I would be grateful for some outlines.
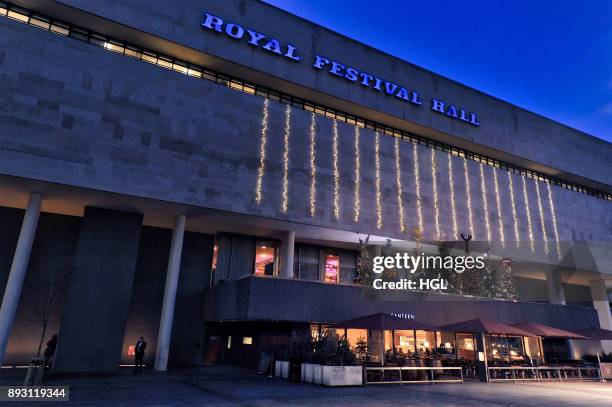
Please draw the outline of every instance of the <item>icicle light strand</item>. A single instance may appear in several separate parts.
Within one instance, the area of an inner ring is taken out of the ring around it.
[[[289,201],[289,141],[291,129],[291,108],[288,104],[285,111],[285,123],[283,143],[283,158],[282,181],[282,211],[287,213]]]
[[[471,192],[470,177],[469,175],[467,159],[463,159],[464,172],[466,192],[466,199],[468,214],[468,225],[469,227],[468,234],[472,234],[474,238],[475,232],[473,222],[472,208],[471,197]]]
[[[450,188],[450,197],[451,207],[452,223],[453,233],[452,240],[460,238],[459,236],[456,212],[455,194],[454,187],[454,179],[452,161],[452,155],[448,153],[448,176]]]
[[[337,121],[333,120],[333,144],[332,148],[333,160],[334,190],[333,200],[334,204],[334,216],[337,221],[340,217],[340,181],[338,145],[339,141],[338,138],[338,134]]]
[[[262,119],[261,126],[261,134],[259,150],[259,162],[256,185],[255,196],[255,201],[257,204],[261,204],[263,196],[263,181],[265,170],[266,149],[267,137],[268,126],[269,104],[269,99],[264,99]]]
[[[556,248],[557,254],[559,259],[561,259],[561,255],[560,242],[558,231],[556,214],[554,205],[554,201],[551,188],[549,182],[546,183],[547,188],[549,205],[551,212],[552,219],[553,223],[553,231],[556,243]]]
[[[493,168],[494,187],[496,200],[497,214],[499,233],[500,240],[503,248],[505,248],[505,235],[504,230],[503,217],[501,203],[499,188],[497,173],[497,169]]]
[[[309,147],[310,147],[309,155],[310,161],[310,199],[309,212],[311,217],[314,217],[316,214],[316,120],[315,113],[312,113],[311,116]]]
[[[536,188],[537,203],[540,220],[541,227],[542,231],[542,236],[544,244],[544,250],[547,255],[549,251],[548,244],[548,238],[546,230],[545,221],[545,215],[543,209],[539,184],[538,180],[534,179],[534,183]]]
[[[419,165],[418,158],[418,148],[417,144],[413,143],[413,157],[414,171],[415,185],[417,201],[416,200],[417,208],[417,213],[418,227],[421,233],[423,232],[423,218],[421,202],[420,177]]]
[[[394,141],[395,158],[396,176],[397,197],[398,205],[398,211],[400,231],[405,233],[405,227],[404,210],[402,197],[403,195],[401,179],[401,168],[400,147],[399,145],[400,141],[396,138]]]
[[[491,240],[491,229],[489,221],[488,207],[487,192],[484,171],[484,165],[480,162],[480,181],[482,200],[484,215],[485,224],[487,240],[489,243]]]
[[[518,250],[520,247],[520,240],[519,225],[516,210],[514,191],[512,176],[511,172],[508,172],[508,177],[511,205],[513,220],[515,243]]]
[[[439,214],[438,189],[437,182],[437,170],[435,153],[435,149],[431,149],[431,166],[432,182],[434,211],[435,233],[435,239],[440,241],[441,235],[440,229]]]
[[[528,234],[530,242],[531,251],[533,252],[535,251],[534,240],[531,217],[529,201],[526,181],[525,177],[521,177],[523,190],[523,195],[528,227]]]
[[[355,157],[355,169],[354,200],[354,221],[358,223],[360,216],[360,190],[361,186],[360,179],[361,181],[360,164],[360,133],[359,128],[355,125],[355,137],[354,141]]]
[[[379,133],[375,132],[375,185],[376,201],[377,223],[377,228],[380,229],[383,227],[382,210],[381,181],[380,156],[380,152]]]

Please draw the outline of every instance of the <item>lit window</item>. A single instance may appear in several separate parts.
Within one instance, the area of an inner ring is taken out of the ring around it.
[[[273,276],[275,271],[276,255],[277,248],[275,243],[267,241],[257,241],[256,244],[255,261],[255,265],[254,274],[259,275],[264,275]]]
[[[212,270],[216,270],[218,254],[218,247],[219,246],[215,245],[213,251],[212,266]]]
[[[245,345],[252,345],[253,343],[253,338],[251,337],[243,337],[243,339],[242,343]]]
[[[231,338],[232,340],[231,336],[228,336],[227,345],[227,349],[231,349]]]
[[[328,251],[326,256],[325,265],[325,281],[328,282],[334,282],[334,283],[338,282],[339,272],[339,256],[337,252]]]

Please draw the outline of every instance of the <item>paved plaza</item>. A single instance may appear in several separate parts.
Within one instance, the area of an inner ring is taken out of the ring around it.
[[[437,406],[573,406],[612,406],[612,383],[493,383],[467,382],[462,384],[408,385],[392,385],[344,388],[328,388],[261,376],[249,371],[227,366],[210,366],[202,368],[186,370],[171,370],[165,373],[147,371],[137,375],[128,370],[105,374],[48,374],[45,385],[70,385],[71,404],[82,406],[136,405],[157,406],[186,405],[226,406]],[[19,384],[26,371],[20,370],[3,370],[0,380],[0,385]]]

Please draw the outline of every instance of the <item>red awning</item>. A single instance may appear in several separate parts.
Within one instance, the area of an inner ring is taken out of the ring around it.
[[[546,325],[532,322],[528,321],[524,321],[511,325],[513,326],[533,334],[539,336],[546,338],[555,338],[578,339],[588,339],[587,337],[571,331],[564,330]]]
[[[337,323],[334,328],[359,329],[382,330],[414,330],[437,331],[436,327],[410,319],[402,318],[393,315],[382,313],[377,313]]]
[[[594,340],[612,340],[612,331],[603,329],[597,327],[593,327],[576,331],[583,335],[589,339]]]
[[[515,335],[533,337],[538,336],[516,327],[496,322],[483,320],[478,318],[446,325],[440,327],[440,330],[449,332],[462,333],[479,333],[496,334]]]

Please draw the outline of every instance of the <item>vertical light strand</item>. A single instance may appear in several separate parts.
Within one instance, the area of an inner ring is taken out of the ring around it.
[[[421,202],[420,178],[420,174],[418,158],[418,147],[416,143],[413,143],[413,153],[414,173],[416,194],[417,200],[416,204],[417,208],[417,213],[418,227],[421,232],[423,232],[423,218]]]
[[[337,121],[333,120],[333,144],[332,148],[333,160],[334,187],[334,193],[333,197],[334,207],[334,216],[337,221],[340,217],[340,181],[338,149],[339,138],[338,135]]]
[[[545,221],[545,216],[542,205],[541,198],[539,183],[538,179],[534,179],[536,190],[537,202],[538,210],[540,218],[540,222],[542,231],[542,235],[544,244],[544,250],[547,255],[549,251],[548,244],[548,237],[546,232]]]
[[[259,162],[256,185],[255,194],[255,201],[257,204],[261,204],[263,196],[263,181],[265,170],[266,148],[267,139],[269,107],[269,99],[265,98],[264,100],[262,117],[261,128],[261,135],[259,149]]]
[[[514,231],[515,239],[515,243],[518,250],[520,247],[520,237],[518,220],[516,210],[513,182],[512,177],[512,173],[508,172],[509,189],[510,193],[511,205],[513,220]]]
[[[398,138],[395,138],[394,143],[395,156],[396,178],[397,195],[398,207],[399,225],[401,233],[405,232],[405,225],[404,212],[403,201],[402,197],[403,195],[401,179],[401,167],[400,148],[399,144],[400,142]]]
[[[557,254],[559,259],[561,259],[561,253],[559,236],[558,231],[556,215],[552,193],[551,187],[549,182],[546,182],[547,188],[549,205],[551,213],[553,224],[553,229],[554,235],[556,242],[556,248]]]
[[[525,209],[527,218],[528,230],[528,234],[530,242],[531,251],[534,252],[535,250],[533,232],[532,227],[532,223],[530,209],[529,200],[528,196],[526,180],[524,176],[520,179],[522,179],[523,195],[525,205]]]
[[[471,192],[470,177],[469,175],[467,159],[463,159],[464,172],[466,192],[466,199],[468,214],[468,225],[469,227],[468,234],[475,236],[473,221],[472,207],[471,196]]]
[[[361,171],[360,162],[360,133],[359,128],[355,125],[355,137],[354,141],[355,159],[355,167],[354,202],[354,221],[358,223],[360,216],[360,198],[361,176],[360,169]]]
[[[452,155],[448,153],[448,177],[450,189],[450,196],[451,208],[452,222],[453,234],[452,241],[459,238],[458,226],[457,222],[456,209],[455,199],[454,182],[453,168],[452,161]]]
[[[375,186],[376,202],[377,224],[377,228],[380,229],[383,227],[382,210],[381,181],[380,156],[380,151],[379,134],[377,131],[375,134]]]
[[[487,191],[484,172],[484,166],[481,162],[479,166],[480,172],[480,183],[484,216],[486,232],[487,240],[489,243],[491,240],[491,226],[490,228],[488,209]]]
[[[439,212],[438,192],[437,179],[437,170],[435,154],[435,149],[431,148],[431,166],[432,182],[433,196],[434,212],[435,234],[435,239],[440,241],[441,235],[440,231]]]
[[[289,140],[291,129],[291,108],[288,104],[285,111],[285,122],[283,144],[283,156],[282,179],[282,211],[286,213],[288,209],[289,197]]]
[[[496,200],[497,214],[498,219],[499,235],[502,246],[502,248],[505,248],[505,237],[504,230],[503,217],[501,203],[499,188],[497,173],[497,171],[494,167],[493,169],[494,187]]]
[[[310,136],[309,141],[310,177],[309,212],[311,217],[314,217],[316,214],[316,121],[315,112],[311,113]]]

